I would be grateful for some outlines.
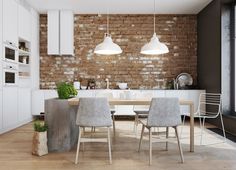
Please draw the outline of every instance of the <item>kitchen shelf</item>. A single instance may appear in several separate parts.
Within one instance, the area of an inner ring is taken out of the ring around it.
[[[18,76],[20,80],[21,79],[30,79],[30,76]]]
[[[19,49],[19,56],[29,56],[30,54],[30,52],[28,51],[23,50]]]
[[[31,65],[19,62],[19,65],[22,66],[27,66],[27,67]]]

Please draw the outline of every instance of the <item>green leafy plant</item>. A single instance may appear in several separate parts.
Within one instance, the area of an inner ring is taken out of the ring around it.
[[[48,130],[48,125],[43,121],[35,120],[34,123],[34,131],[39,132],[44,132]]]
[[[57,92],[60,100],[61,99],[68,99],[77,95],[78,92],[77,91],[72,84],[66,83],[67,82],[64,82],[57,84]]]

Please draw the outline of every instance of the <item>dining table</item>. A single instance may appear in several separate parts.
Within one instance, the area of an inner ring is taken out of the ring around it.
[[[190,115],[190,148],[190,152],[194,152],[194,102],[191,100],[179,99],[179,103],[182,107],[182,105],[187,106],[189,107]],[[150,105],[151,103],[151,98],[141,99],[125,99],[113,98],[108,100],[110,106],[119,105]],[[68,99],[68,104],[71,106],[78,106],[79,104],[79,98],[70,98],[72,99]]]

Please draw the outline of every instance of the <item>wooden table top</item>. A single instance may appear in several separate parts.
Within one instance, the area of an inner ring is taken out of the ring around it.
[[[108,101],[110,105],[150,105],[151,101],[151,99],[117,99],[113,98],[115,99],[109,99]],[[69,105],[78,105],[79,103],[79,98],[70,98],[72,99],[68,99]],[[180,99],[180,101],[179,99],[180,105],[193,105],[193,101],[191,100],[184,100]]]

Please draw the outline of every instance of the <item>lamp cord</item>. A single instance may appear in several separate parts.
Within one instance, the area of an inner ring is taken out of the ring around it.
[[[155,32],[155,26],[156,24],[155,25],[156,21],[155,17],[156,9],[156,4],[155,0],[154,1],[154,34]]]
[[[109,35],[109,16],[108,3],[107,4],[107,35]],[[108,1],[109,3],[109,0]]]

